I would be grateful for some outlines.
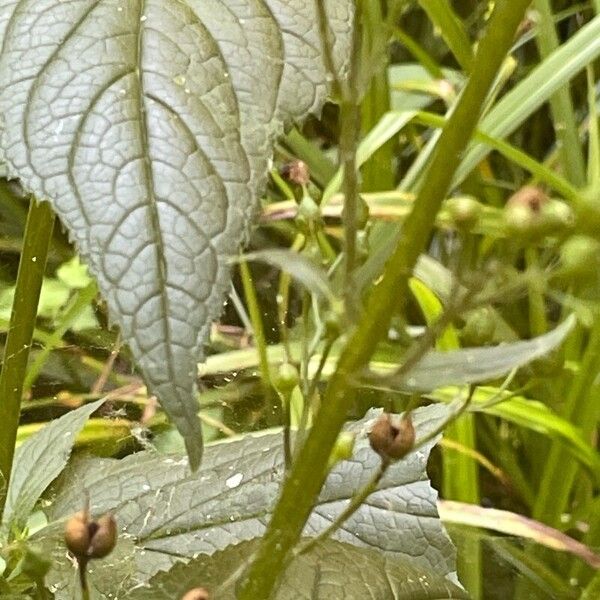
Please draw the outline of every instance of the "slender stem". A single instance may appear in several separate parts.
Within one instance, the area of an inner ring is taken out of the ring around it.
[[[242,260],[240,263],[240,270],[246,301],[250,315],[255,343],[258,351],[261,375],[264,384],[267,388],[270,387],[270,374],[266,340],[261,313],[251,273],[246,261]]]
[[[340,114],[341,121],[344,125],[340,139],[340,163],[343,167],[345,175],[343,187],[344,199],[344,207],[342,216],[344,226],[345,276],[345,289],[348,308],[355,304],[355,287],[352,282],[356,263],[357,247],[356,243],[357,231],[358,199],[359,186],[356,155],[360,130],[360,110],[356,102],[352,100],[346,100],[342,102]]]
[[[88,582],[87,577],[87,568],[88,560],[85,558],[79,558],[78,561],[78,569],[80,585],[81,593],[81,600],[90,600],[90,594]]]
[[[104,388],[113,369],[114,365],[122,346],[121,333],[119,332],[115,340],[112,350],[98,378],[92,387],[91,392],[93,394],[100,394]]]
[[[550,103],[558,146],[564,171],[571,182],[577,186],[585,185],[586,178],[585,163],[579,136],[576,117],[570,93],[569,86],[562,86],[550,99]],[[560,46],[555,26],[554,17],[550,0],[534,0],[534,6],[540,17],[539,30],[536,40],[541,58],[544,59]]]
[[[283,422],[283,439],[284,461],[286,472],[291,468],[292,460],[291,428],[291,403],[292,391],[287,391],[289,392],[279,394],[282,402]]]
[[[307,400],[308,404],[311,405],[317,387],[320,380],[323,369],[335,340],[333,336],[327,338],[326,342],[321,354],[317,368],[312,378],[309,388],[308,387]]]
[[[344,348],[313,427],[285,483],[268,529],[257,554],[238,591],[238,600],[265,599],[270,597],[287,558],[299,538],[325,479],[327,461],[356,393],[350,382],[351,376],[364,367],[387,330],[392,313],[406,305],[408,279],[419,256],[425,249],[443,199],[448,191],[462,155],[476,127],[482,107],[496,75],[511,45],[517,28],[531,0],[498,0],[485,37],[480,43],[471,77],[454,111],[441,135],[428,172],[413,209],[404,226],[402,235],[380,281],[372,290],[363,317]]]
[[[357,151],[361,132],[360,99],[359,81],[361,76],[359,60],[353,59],[351,63],[347,86],[345,86],[340,108],[340,119],[343,124],[340,136],[339,149],[339,163],[345,174],[342,187],[344,195],[343,223],[344,227],[345,280],[346,308],[350,311],[355,302],[353,275],[356,264],[357,252],[357,225],[359,197],[359,183],[357,159]],[[351,56],[358,57],[361,53],[361,47],[363,7],[361,2],[357,2],[356,15],[352,39]]]
[[[11,316],[0,379],[0,467],[1,487],[8,490],[12,466],[21,405],[23,386],[36,318],[38,304],[54,222],[53,212],[47,203],[37,203],[33,198],[30,204],[24,236],[23,247],[18,272]],[[0,514],[3,510],[5,494],[0,494]]]

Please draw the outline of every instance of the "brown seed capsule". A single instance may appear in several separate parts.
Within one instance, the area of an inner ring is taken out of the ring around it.
[[[117,529],[116,522],[113,516],[109,514],[104,515],[96,521],[90,520],[89,515],[86,511],[81,511],[69,519],[65,528],[64,538],[68,549],[79,559],[104,558],[114,549],[117,541]]]
[[[389,460],[398,460],[406,456],[414,446],[415,438],[415,431],[410,415],[402,417],[398,423],[393,424],[391,414],[383,413],[374,424],[369,434],[369,440],[372,448],[376,452],[384,459]]]
[[[289,181],[298,185],[307,185],[310,180],[310,175],[308,167],[302,160],[294,160],[282,166],[280,172],[283,177],[289,180]]]
[[[195,588],[188,591],[180,600],[211,600],[208,591],[204,588]]]
[[[96,529],[91,539],[90,545],[88,549],[88,556],[91,558],[103,558],[112,552],[117,542],[117,526],[114,517],[110,514],[106,514],[99,518],[96,523]]]
[[[74,515],[67,521],[64,534],[65,543],[70,552],[76,556],[85,556],[89,547],[91,538],[88,527],[89,523],[88,515],[83,510]]]

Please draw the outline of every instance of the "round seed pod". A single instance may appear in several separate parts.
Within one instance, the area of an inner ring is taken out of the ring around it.
[[[81,511],[69,519],[65,527],[64,539],[69,551],[79,559],[104,558],[114,549],[118,538],[116,522],[111,514],[102,515],[97,521],[89,519],[89,514],[85,511]]]
[[[566,241],[562,246],[560,252],[561,262],[565,268],[577,274],[583,274],[591,272],[596,272],[600,264],[600,242],[593,238],[582,235],[575,235]]]
[[[93,533],[88,550],[88,557],[93,558],[103,558],[112,552],[116,544],[118,535],[116,522],[114,518],[111,514],[106,514],[99,518],[96,524],[94,535]]]
[[[384,413],[377,420],[372,427],[369,433],[369,440],[372,448],[376,452],[385,460],[399,460],[408,454],[414,446],[415,438],[415,431],[410,415],[402,417],[396,426],[393,422],[390,414]]]
[[[471,230],[479,221],[482,211],[482,206],[476,199],[471,196],[452,197],[446,201],[445,206],[455,226],[460,229]]]
[[[72,516],[67,522],[65,527],[64,536],[65,542],[67,547],[72,554],[76,556],[86,556],[91,540],[91,535],[89,529],[89,517],[83,510]]]
[[[284,395],[289,395],[298,384],[299,380],[299,375],[298,370],[292,363],[284,362],[279,367],[273,379],[273,384],[278,392]]]

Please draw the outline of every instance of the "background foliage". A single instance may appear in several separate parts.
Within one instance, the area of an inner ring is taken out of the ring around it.
[[[60,226],[52,232],[45,271],[34,259],[41,253],[24,235],[29,200],[15,181],[0,180],[0,326],[7,333],[20,255],[42,290],[26,372],[17,441],[22,455],[37,451],[38,460],[15,459],[25,470],[14,480],[4,514],[2,595],[69,597],[78,582],[60,544],[64,519],[83,505],[85,489],[95,512],[114,511],[124,529],[115,555],[98,563],[91,584],[98,595],[127,591],[150,580],[154,591],[137,590],[135,598],[161,590],[165,598],[236,572],[241,556],[260,551],[251,539],[262,536],[279,491],[279,479],[294,458],[278,428],[303,430],[317,418],[320,404],[331,392],[349,336],[359,321],[372,317],[383,335],[365,370],[346,372],[348,417],[358,421],[372,406],[397,413],[427,404],[413,414],[420,437],[453,414],[457,416],[429,459],[429,474],[442,499],[438,510],[458,548],[458,577],[472,598],[596,598],[599,582],[600,514],[598,441],[600,348],[600,148],[597,61],[600,51],[600,2],[533,1],[516,31],[503,31],[512,46],[489,90],[471,112],[472,119],[483,109],[471,142],[465,152],[450,152],[456,139],[439,138],[470,82],[482,76],[480,50],[493,14],[512,2],[361,1],[361,38],[353,41],[357,61],[347,83],[331,80],[334,96],[321,115],[289,131],[278,142],[268,184],[246,255],[235,260],[233,288],[220,319],[212,326],[198,380],[201,423],[207,442],[270,429],[268,433],[210,446],[197,477],[188,474],[182,440],[145,387],[116,328],[109,326],[108,309]],[[415,531],[403,518],[423,509],[410,500],[382,514],[378,503],[401,499],[413,480],[420,483],[436,533],[427,543],[428,553],[443,547],[442,558],[423,564],[432,583],[454,598],[462,594],[445,576],[453,572],[453,552],[436,518],[435,499],[424,471],[431,443],[391,469],[385,490],[374,493],[332,540],[296,561],[286,577],[281,597],[302,597],[301,581],[324,552],[339,566],[364,561],[369,580],[349,582],[358,598],[375,589],[380,597],[422,598],[422,590],[378,587],[381,580],[406,581],[411,566],[390,556],[405,551],[421,556],[417,542],[388,536],[387,518],[393,518],[396,531]],[[440,176],[452,179],[431,232],[403,254],[420,253],[406,290],[391,286],[388,296],[393,315],[389,326],[369,314],[386,259],[399,241],[398,232]],[[327,502],[347,502],[378,465],[359,421],[355,453],[331,472],[305,535],[315,535],[332,521]],[[169,531],[147,507],[174,505],[180,522]],[[444,152],[441,175],[430,171],[438,142]],[[75,437],[75,452],[62,476],[39,498],[66,463]],[[376,542],[359,529],[375,519]],[[40,560],[39,549],[56,558],[51,566]],[[49,214],[43,214],[37,226],[48,231]],[[193,563],[167,572],[181,558]],[[361,551],[356,539],[380,550]],[[335,583],[341,598],[352,593]]]

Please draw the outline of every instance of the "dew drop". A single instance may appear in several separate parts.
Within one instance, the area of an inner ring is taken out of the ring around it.
[[[238,487],[241,483],[244,477],[242,473],[236,473],[230,477],[225,481],[225,485],[230,489],[233,489]]]

